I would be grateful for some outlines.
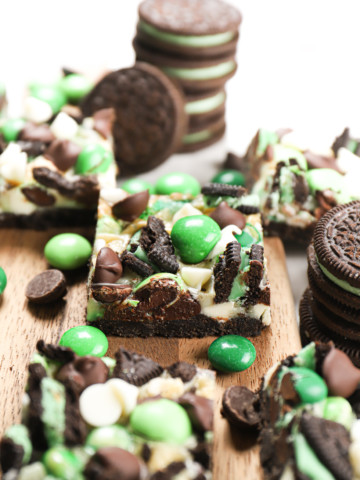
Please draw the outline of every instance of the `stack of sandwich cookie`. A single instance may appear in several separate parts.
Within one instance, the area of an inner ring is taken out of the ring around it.
[[[88,322],[111,335],[147,337],[157,335],[169,337],[198,337],[227,334],[258,335],[270,322],[270,290],[264,253],[261,218],[253,197],[247,195],[244,187],[224,184],[208,184],[202,188],[202,194],[196,196],[180,193],[172,193],[168,195],[151,195],[146,191],[130,194],[121,189],[101,191],[98,214],[98,221],[88,284]]]
[[[85,351],[76,354],[73,350],[65,346],[46,344],[39,340],[36,352],[30,364],[21,424],[10,426],[5,432],[0,445],[0,459],[4,480],[21,479],[46,480],[52,478],[67,480],[83,479],[92,480],[147,480],[181,478],[192,480],[205,480],[211,477],[210,465],[215,385],[215,373],[184,362],[177,362],[165,369],[155,362],[141,355],[120,349],[113,358],[103,356],[106,351],[90,354]]]
[[[260,457],[265,479],[334,480],[355,480],[360,478],[360,449],[359,392],[360,370],[354,366],[347,355],[330,344],[311,343],[296,355],[292,355],[272,367],[264,377],[261,389],[257,392],[252,392],[245,387],[235,386],[228,388],[223,398],[223,413],[230,422],[239,429],[256,429],[260,431]]]
[[[305,292],[300,304],[300,328],[303,344],[313,340],[320,340],[324,341],[333,340],[336,346],[346,352],[356,365],[360,365],[360,357],[359,353],[360,341],[360,265],[358,257],[358,232],[360,221],[360,202],[356,201],[336,207],[326,214],[318,223],[316,227],[312,244],[308,247],[308,276],[310,288]]]
[[[102,78],[82,102],[81,107],[84,115],[92,115],[100,109],[112,107],[115,112],[115,120],[113,126],[114,152],[122,174],[138,173],[153,169],[162,163],[179,148],[187,127],[187,116],[185,111],[183,94],[163,72],[154,66],[138,61],[133,67],[119,70],[111,73]]]
[[[224,109],[225,96],[223,90],[226,81],[234,75],[237,67],[235,57],[241,15],[237,9],[219,0],[173,0],[169,1],[159,0],[146,0],[139,6],[139,19],[136,36],[133,43],[138,59],[156,65],[184,89],[186,97],[186,109],[190,117],[189,128],[183,139],[183,145],[180,151],[194,151],[216,142],[225,132]],[[198,116],[202,116],[202,122],[198,123]]]

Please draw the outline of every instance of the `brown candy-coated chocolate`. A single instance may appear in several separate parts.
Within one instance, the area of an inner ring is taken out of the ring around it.
[[[44,156],[52,161],[59,170],[64,171],[69,169],[74,166],[79,155],[81,151],[81,147],[74,143],[69,140],[65,140],[55,139],[50,145],[46,151],[45,150]]]
[[[93,279],[93,283],[114,283],[121,277],[123,270],[121,262],[118,256],[110,247],[104,247],[98,252]]]
[[[82,390],[93,384],[106,382],[108,377],[109,369],[101,359],[97,357],[85,356],[81,357],[76,357],[74,361],[66,364],[61,368],[57,374],[56,378],[60,381],[65,383],[69,381],[76,383]]]
[[[19,140],[28,141],[38,141],[46,143],[52,142],[55,138],[48,125],[45,124],[39,125],[34,124],[29,122],[25,124],[25,125],[19,134]]]
[[[106,108],[97,111],[93,115],[94,125],[94,129],[104,137],[107,138],[111,137],[113,123],[115,119],[115,111],[111,108]]]
[[[336,396],[341,396],[347,398],[354,393],[360,383],[360,369],[354,366],[349,357],[342,351],[336,348],[332,348],[325,358],[322,365],[322,375],[328,387],[330,394]]]
[[[140,480],[141,476],[141,464],[138,458],[131,453],[118,447],[104,447],[97,450],[86,466],[84,473],[85,478],[89,480]]]
[[[149,200],[149,190],[145,190],[136,194],[130,195],[124,199],[113,205],[112,210],[113,215],[118,218],[125,221],[131,222],[137,218],[146,208]]]
[[[208,431],[213,429],[213,401],[203,397],[187,392],[178,399],[179,403],[184,407],[188,414],[194,426],[198,431],[203,432]]]
[[[245,228],[246,220],[244,215],[240,212],[228,206],[227,202],[223,201],[210,215],[213,220],[217,222],[221,229],[229,225],[234,225],[241,229]]]

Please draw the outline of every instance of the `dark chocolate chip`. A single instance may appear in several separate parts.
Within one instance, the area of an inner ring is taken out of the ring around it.
[[[28,284],[26,288],[25,294],[29,301],[40,304],[51,303],[63,297],[67,292],[65,275],[59,270],[51,269],[40,273],[33,278]]]
[[[112,284],[91,284],[92,293],[93,297],[98,301],[102,303],[106,303],[121,302],[130,295],[132,291],[132,287],[130,285]]]
[[[146,383],[153,378],[158,377],[163,372],[163,368],[158,364],[150,359],[147,358],[134,352],[130,352],[122,348],[120,348],[115,355],[116,363],[113,373],[113,377],[122,379],[133,385],[140,386]]]
[[[204,195],[214,196],[212,195],[220,196],[241,197],[247,192],[245,188],[241,186],[224,184],[214,183],[210,183],[203,186],[201,190]]]
[[[330,395],[348,398],[356,391],[360,383],[360,369],[354,366],[349,357],[342,351],[336,348],[332,348],[325,357],[322,364],[322,375],[328,387]]]
[[[124,199],[114,204],[112,208],[112,212],[115,217],[125,221],[130,222],[134,221],[144,211],[147,206],[149,199],[150,195],[148,189],[128,196]]]
[[[305,412],[300,419],[300,428],[310,445],[317,455],[322,463],[330,470],[337,480],[350,480],[353,478],[351,465],[349,457],[350,438],[350,434],[342,424],[321,418],[313,416]]]
[[[60,363],[67,363],[72,361],[75,357],[75,353],[70,348],[59,345],[47,344],[42,340],[38,340],[36,347],[39,352],[47,357],[48,359],[56,361]]]
[[[215,265],[214,272],[215,282],[214,286],[215,290],[215,303],[221,303],[226,302],[231,292],[233,282],[238,273],[241,262],[241,245],[236,240],[227,244],[224,255],[220,255],[219,262]]]
[[[197,370],[195,365],[187,363],[188,362],[177,362],[173,364],[167,369],[172,378],[181,378],[181,380],[185,383],[191,381],[196,374]]]
[[[96,284],[99,283],[114,283],[121,278],[123,270],[122,264],[118,256],[111,248],[107,247],[102,247],[98,253],[95,266],[95,269],[92,281]]]
[[[51,131],[49,126],[45,124],[37,125],[29,122],[25,124],[25,125],[22,129],[19,134],[18,140],[35,142],[36,141],[42,142],[48,144],[53,141],[55,137]]]
[[[90,480],[140,480],[141,478],[142,465],[137,457],[131,453],[118,447],[104,447],[97,450],[97,452],[91,457],[86,466],[84,472],[85,479]]]
[[[336,157],[338,154],[338,152],[340,148],[344,147],[346,148],[348,144],[348,142],[350,138],[350,133],[349,128],[345,128],[341,135],[337,136],[332,146],[332,149]]]
[[[35,185],[33,186],[21,187],[21,191],[26,198],[31,202],[38,206],[44,207],[53,206],[56,200],[54,196],[45,189]]]
[[[65,384],[70,383],[75,383],[81,391],[93,384],[98,383],[105,383],[108,377],[109,369],[101,359],[102,358],[87,356],[77,357],[72,361],[68,363],[61,368],[56,375],[56,379]]]
[[[229,225],[234,225],[241,229],[245,228],[246,220],[243,214],[239,211],[230,207],[225,200],[209,215],[215,222],[217,222],[221,229]]]
[[[114,109],[110,108],[106,108],[96,111],[93,115],[94,125],[94,129],[104,137],[106,138],[110,138],[112,134],[112,129],[115,118],[115,114]]]
[[[251,391],[246,387],[242,386],[233,386],[226,389],[223,396],[221,413],[230,423],[241,429],[259,429],[261,420],[259,395]]]
[[[69,140],[55,139],[49,146],[45,152],[44,156],[52,161],[58,169],[64,172],[74,166],[81,151],[81,147]]]
[[[36,157],[42,155],[46,149],[46,145],[44,142],[38,141],[22,141],[20,140],[15,143],[20,146],[21,150],[26,153],[30,157]]]
[[[213,401],[204,397],[187,392],[178,399],[178,403],[184,407],[188,414],[193,426],[196,430],[200,432],[204,432],[209,431],[213,429]]]
[[[127,267],[131,270],[140,275],[146,277],[153,275],[155,272],[151,266],[138,258],[132,253],[128,251],[126,251],[122,254],[121,259],[123,265]]]
[[[236,170],[243,171],[244,167],[244,161],[243,157],[241,157],[231,152],[229,152],[224,162],[223,167],[225,169],[231,169]]]

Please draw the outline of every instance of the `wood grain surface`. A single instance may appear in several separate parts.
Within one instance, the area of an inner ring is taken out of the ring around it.
[[[37,340],[41,338],[48,342],[57,342],[64,331],[73,326],[85,323],[86,293],[86,268],[76,272],[67,273],[69,288],[66,298],[50,307],[29,305],[24,294],[26,286],[33,276],[47,268],[47,263],[43,256],[43,248],[49,238],[60,231],[39,232],[14,230],[0,230],[0,264],[4,269],[8,278],[8,284],[4,293],[0,298],[0,319],[1,325],[0,348],[0,436],[10,424],[20,421],[21,401],[27,375],[27,365],[36,345]],[[217,402],[215,414],[214,458],[214,480],[246,478],[246,480],[258,480],[262,478],[259,462],[258,450],[251,435],[244,436],[230,428],[219,412],[223,389],[232,384],[245,385],[252,389],[258,388],[263,375],[273,363],[300,349],[300,341],[296,322],[293,302],[285,262],[285,256],[281,240],[274,238],[265,240],[265,253],[267,257],[272,299],[272,324],[260,337],[253,339],[257,354],[256,362],[246,371],[236,374],[222,374],[217,376]],[[140,339],[132,339],[109,337],[109,354],[113,354],[120,345],[151,357],[165,366],[177,360],[184,360],[196,363],[200,366],[210,367],[207,358],[207,349],[214,338],[196,339],[168,339],[162,338]]]

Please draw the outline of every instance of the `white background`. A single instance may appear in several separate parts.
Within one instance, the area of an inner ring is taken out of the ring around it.
[[[356,0],[246,0],[242,1],[228,0],[242,10],[243,16],[238,53],[238,70],[235,77],[228,83],[227,120],[227,137],[220,147],[192,156],[175,157],[150,178],[167,170],[180,169],[193,173],[202,181],[208,180],[221,160],[226,148],[242,154],[259,126],[274,128],[289,126],[309,132],[329,145],[345,126],[350,126],[355,134],[360,134],[359,116],[360,108],[360,3]],[[129,66],[134,62],[134,55],[131,44],[136,25],[138,0],[8,0],[1,2],[0,54],[0,78],[6,82],[10,95],[12,113],[18,113],[21,103],[21,91],[27,80],[55,78],[61,65],[98,75],[105,70]],[[291,253],[289,268],[296,300],[306,284],[305,262]]]

